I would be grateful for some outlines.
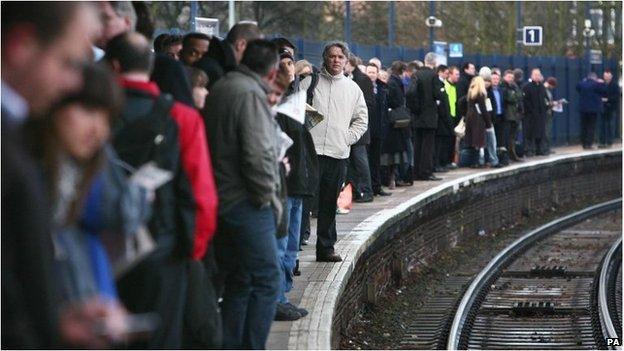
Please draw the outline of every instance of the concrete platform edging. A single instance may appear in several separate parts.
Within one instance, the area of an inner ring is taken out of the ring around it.
[[[332,338],[334,315],[340,298],[343,293],[359,259],[379,237],[386,230],[399,221],[415,213],[431,202],[441,197],[458,192],[463,188],[495,179],[507,177],[524,172],[529,172],[547,166],[551,167],[555,165],[608,156],[621,155],[621,150],[601,150],[556,156],[543,160],[536,160],[515,164],[501,169],[489,169],[484,172],[469,175],[440,184],[413,197],[397,206],[376,212],[354,227],[344,238],[340,239],[336,246],[336,252],[343,256],[343,261],[335,264],[323,263],[327,265],[333,265],[325,280],[311,282],[305,289],[300,305],[309,308],[310,315],[293,323],[288,341],[288,349],[317,349],[326,350],[332,348]]]

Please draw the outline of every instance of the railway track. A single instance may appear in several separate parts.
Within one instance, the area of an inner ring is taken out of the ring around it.
[[[621,338],[621,230],[602,231],[588,223],[589,219],[602,213],[620,208],[622,200],[615,200],[585,209],[554,221],[524,235],[501,252],[470,282],[459,302],[455,303],[456,311],[451,323],[438,323],[437,343],[428,345],[433,348],[440,348],[446,340],[446,349],[607,349],[606,338]]]

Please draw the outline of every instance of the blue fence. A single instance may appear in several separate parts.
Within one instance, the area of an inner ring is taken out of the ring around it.
[[[564,57],[545,56],[531,57],[520,55],[490,55],[473,54],[458,58],[448,58],[448,64],[458,66],[467,61],[475,63],[477,67],[486,66],[503,69],[522,68],[527,79],[532,68],[540,68],[544,77],[552,76],[557,78],[558,84],[553,93],[555,99],[566,98],[570,103],[564,107],[564,113],[555,113],[552,132],[552,143],[559,145],[577,143],[580,135],[580,115],[578,111],[578,94],[575,88],[577,83],[587,75],[587,60],[580,58],[572,59]],[[377,57],[383,62],[384,66],[388,66],[394,61],[399,60],[403,61],[422,60],[428,50],[395,46],[369,45],[360,45],[356,43],[349,43],[352,52],[366,61],[373,57]],[[321,54],[325,43],[297,38],[287,38],[297,46],[297,60],[305,59],[318,66],[321,62]],[[609,68],[617,79],[618,66],[616,59],[609,59],[598,65],[592,65],[592,70],[600,74],[603,70]],[[616,136],[620,135],[620,110],[613,122]],[[157,34],[165,32],[183,34],[181,30],[160,30]],[[268,35],[267,38],[273,38],[278,35]]]
[[[448,64],[459,66],[464,62],[469,61],[475,63],[477,67],[485,66],[497,67],[502,70],[514,68],[524,69],[526,79],[532,68],[540,68],[544,77],[552,76],[557,78],[558,84],[553,92],[555,99],[566,98],[570,103],[564,107],[564,113],[555,113],[552,132],[553,143],[560,145],[578,142],[580,134],[580,116],[578,110],[578,94],[575,88],[577,83],[587,75],[587,61],[579,58],[573,59],[562,57],[531,57],[519,55],[506,56],[502,55],[487,55],[475,54],[466,55],[462,58],[448,58]],[[399,47],[392,47],[377,45],[359,45],[355,43],[350,43],[350,47],[353,53],[366,61],[373,57],[377,57],[383,62],[384,66],[388,66],[395,60],[407,61],[423,59],[428,50]],[[305,59],[316,65],[321,64],[321,53],[325,43],[297,38],[289,38],[297,47],[297,59]],[[604,69],[609,68],[615,73],[617,79],[617,60],[606,60],[600,65],[592,65],[593,70],[600,74]],[[617,136],[619,134],[620,126],[619,117],[613,121]]]

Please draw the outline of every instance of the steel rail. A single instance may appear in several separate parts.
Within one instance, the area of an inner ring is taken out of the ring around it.
[[[618,338],[617,332],[612,320],[610,310],[609,312],[608,283],[611,273],[614,268],[613,265],[617,259],[616,251],[621,250],[622,242],[621,237],[617,242],[613,244],[603,261],[598,282],[598,312],[602,331],[605,338]],[[621,346],[615,346],[610,348],[621,350]]]
[[[460,340],[464,326],[468,319],[469,315],[480,295],[489,284],[492,279],[496,277],[497,273],[517,254],[535,242],[550,234],[556,233],[567,227],[599,214],[605,212],[621,207],[622,201],[621,197],[613,200],[592,206],[553,221],[541,226],[518,239],[508,246],[492,259],[486,267],[475,277],[463,296],[454,317],[447,342],[447,350],[457,350],[460,345]]]

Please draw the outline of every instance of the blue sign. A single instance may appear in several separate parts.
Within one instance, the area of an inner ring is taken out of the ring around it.
[[[526,46],[542,46],[543,28],[540,26],[524,26],[523,29],[523,44]]]
[[[450,43],[449,46],[449,57],[463,57],[463,44],[461,43]]]

